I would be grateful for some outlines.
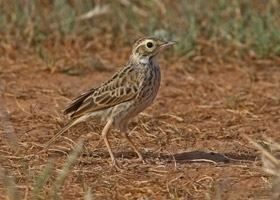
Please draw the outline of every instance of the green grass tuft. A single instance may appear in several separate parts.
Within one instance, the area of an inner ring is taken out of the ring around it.
[[[280,17],[279,10],[280,6],[278,1],[270,1],[265,4],[257,1],[242,0],[234,1],[229,0],[209,1],[198,0],[158,1],[113,1],[111,0],[103,1],[97,4],[89,0],[80,2],[80,1],[59,0],[49,1],[38,1],[34,0],[28,1],[9,0],[0,2],[0,33],[3,37],[20,41],[24,44],[39,45],[50,38],[59,41],[63,40],[69,36],[77,36],[86,38],[91,37],[98,37],[102,34],[107,33],[112,34],[113,38],[121,38],[126,43],[134,40],[142,35],[157,35],[159,32],[164,33],[165,38],[176,39],[179,45],[176,49],[176,54],[189,56],[193,55],[197,46],[197,41],[200,39],[208,40],[217,45],[236,48],[242,54],[253,50],[257,56],[263,57],[276,55],[280,56]],[[91,12],[93,13],[91,17],[87,17],[82,20],[79,17]]]

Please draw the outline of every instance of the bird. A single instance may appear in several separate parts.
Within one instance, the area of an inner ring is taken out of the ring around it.
[[[157,61],[157,55],[164,50],[176,43],[173,41],[167,41],[154,37],[144,37],[137,40],[133,45],[131,54],[126,65],[113,75],[109,80],[102,83],[101,85],[88,90],[73,100],[65,109],[63,113],[66,115],[70,115],[70,121],[54,136],[46,143],[45,147],[47,147],[63,133],[73,126],[81,122],[86,121],[91,118],[99,118],[105,125],[101,134],[110,155],[112,166],[119,168],[115,157],[108,139],[108,134],[111,128],[113,127],[121,132],[137,155],[139,160],[145,162],[141,153],[129,137],[128,126],[130,120],[151,105],[155,98],[159,90],[161,78],[161,72],[160,67]]]

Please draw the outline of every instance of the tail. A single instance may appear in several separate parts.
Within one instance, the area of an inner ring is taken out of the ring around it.
[[[81,122],[82,121],[83,121],[82,117],[76,119],[74,119],[66,124],[61,130],[57,133],[45,144],[44,149],[45,151],[49,146],[49,145],[53,143],[58,137],[70,128],[75,125]]]

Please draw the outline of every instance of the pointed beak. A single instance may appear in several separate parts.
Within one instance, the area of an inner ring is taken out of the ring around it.
[[[162,50],[174,45],[176,42],[174,41],[167,41],[169,42],[165,42],[160,45],[160,49]]]

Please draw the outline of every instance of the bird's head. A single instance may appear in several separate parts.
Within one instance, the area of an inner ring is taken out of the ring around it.
[[[163,41],[163,40],[152,37],[145,37],[147,38],[142,38],[138,40],[134,43],[132,53],[132,57],[134,60],[147,61],[147,62],[150,60],[160,52],[176,43],[174,42],[168,41]]]

